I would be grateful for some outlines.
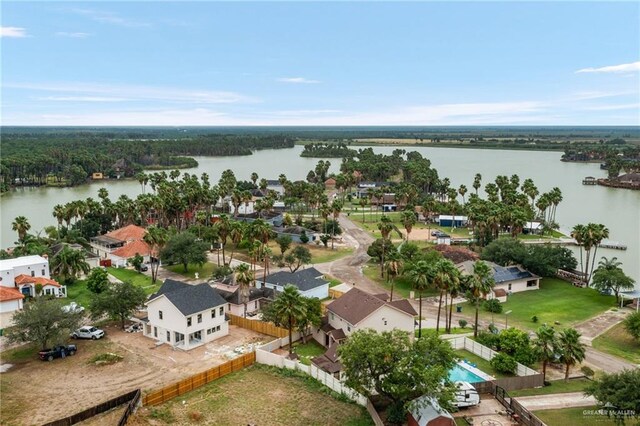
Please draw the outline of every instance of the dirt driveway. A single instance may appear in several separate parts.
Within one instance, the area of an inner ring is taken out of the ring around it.
[[[69,415],[139,387],[144,391],[160,387],[227,361],[235,348],[250,343],[270,341],[270,337],[234,326],[229,326],[230,334],[205,346],[186,352],[173,349],[166,345],[155,347],[154,341],[138,333],[125,333],[113,326],[105,327],[108,336],[98,341],[78,341],[78,351],[75,356],[48,362],[33,359],[15,364],[8,372],[0,374],[0,391],[2,396],[1,425],[25,425],[40,424]],[[125,357],[122,361],[112,365],[96,366],[88,362],[94,355],[111,352]],[[43,404],[42,396],[53,397],[52,403]]]

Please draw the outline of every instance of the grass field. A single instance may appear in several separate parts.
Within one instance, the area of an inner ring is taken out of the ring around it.
[[[224,377],[157,407],[139,409],[133,417],[131,425],[154,424],[174,424],[245,425],[252,424],[264,426],[274,425],[330,425],[363,426],[373,424],[365,409],[340,397],[311,377],[287,370],[281,370],[255,365]]]
[[[575,392],[582,392],[592,381],[585,378],[577,378],[575,379],[549,381],[550,385],[539,388],[525,389],[514,391],[510,391],[508,392],[511,397],[526,396],[542,395]]]
[[[588,319],[613,307],[615,301],[613,296],[605,296],[593,289],[576,287],[567,282],[558,279],[546,278],[541,280],[539,290],[525,291],[512,294],[503,305],[503,312],[512,311],[508,317],[508,324],[518,328],[534,330],[546,323],[552,325],[558,320],[557,327],[564,328]],[[494,322],[505,325],[505,314],[494,314]],[[481,309],[480,316],[485,320],[491,320],[491,314]],[[474,307],[468,304],[466,312],[474,312]],[[532,321],[532,316],[537,316],[538,323]]]
[[[151,294],[156,292],[160,287],[162,283],[158,280],[155,285],[152,282],[152,278],[142,273],[140,273],[134,270],[121,268],[108,268],[108,272],[113,276],[122,281],[131,281],[134,285],[142,287],[145,291],[146,294]]]
[[[184,266],[180,264],[181,265],[174,265],[166,266],[165,268],[173,272],[184,276],[191,279],[195,278],[195,273],[198,273],[200,278],[202,279],[210,277],[212,275],[215,264],[207,261],[204,265],[189,264],[185,273]]]
[[[323,346],[318,343],[313,339],[311,339],[305,344],[300,343],[293,346],[293,351],[298,355],[300,362],[306,365],[310,365],[311,359],[315,357],[323,354],[326,350]]]
[[[368,278],[378,283],[390,292],[391,289],[391,284],[386,282],[386,279],[380,278],[380,268],[378,264],[370,263],[363,267],[363,274]],[[410,291],[413,289],[413,285],[409,278],[401,276],[394,279],[394,301],[397,295],[405,298],[409,298]],[[423,297],[431,297],[438,294],[435,289],[430,288],[423,292]]]
[[[502,373],[497,372],[491,365],[489,361],[482,358],[464,349],[455,350],[456,355],[462,360],[466,360],[476,365],[477,368],[486,373],[497,378],[510,377],[513,376]]]
[[[606,414],[592,414],[588,412],[594,410],[598,410],[598,407],[581,407],[577,408],[570,408],[551,410],[544,410],[536,411],[533,413],[549,426],[567,426],[572,425],[591,426],[614,425],[616,424],[613,418],[609,418]]]
[[[593,340],[592,344],[594,348],[618,357],[623,358],[636,364],[640,364],[640,341],[632,337],[626,330],[623,323],[620,323],[613,327],[609,330]]]

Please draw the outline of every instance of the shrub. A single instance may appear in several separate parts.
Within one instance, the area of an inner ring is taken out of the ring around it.
[[[490,300],[485,300],[484,305],[485,310],[486,310],[493,313],[502,313],[503,309],[502,305],[501,304],[498,299],[492,299]]]
[[[468,324],[468,322],[466,320],[462,319],[458,321],[460,328],[464,329]]]
[[[161,408],[151,408],[150,417],[156,419],[160,420],[168,424],[173,424],[175,420],[174,416],[170,409],[166,407]]]
[[[538,321],[538,317],[535,315],[531,317],[531,319],[533,323],[537,323]]]
[[[503,353],[499,353],[491,359],[490,363],[493,368],[498,372],[508,374],[514,374],[517,368],[517,364],[516,360],[512,357]]]
[[[628,333],[636,339],[640,339],[640,312],[636,312],[626,317],[624,321],[624,326]]]
[[[89,361],[89,364],[93,364],[97,366],[108,365],[114,364],[122,360],[123,357],[114,353],[104,353],[93,356]]]
[[[406,411],[402,403],[396,403],[391,405],[386,409],[387,418],[388,422],[392,424],[403,424],[406,419]]]
[[[594,370],[587,366],[583,366],[580,370],[586,377],[592,378],[595,374]]]
[[[488,326],[488,327],[489,332],[495,335],[499,334],[499,331],[497,327],[492,323]]]
[[[483,345],[495,350],[498,348],[500,339],[498,335],[484,331],[483,331],[478,334],[476,341]]]
[[[226,265],[223,265],[219,266],[215,266],[213,269],[212,274],[212,278],[216,278],[218,279],[223,278],[232,274],[232,270],[230,266]]]

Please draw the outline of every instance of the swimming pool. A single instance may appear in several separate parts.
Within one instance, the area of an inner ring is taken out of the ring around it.
[[[472,372],[465,368],[460,365],[456,365],[454,368],[449,371],[449,379],[454,382],[461,381],[465,382],[474,383],[482,382],[486,381],[485,379]]]

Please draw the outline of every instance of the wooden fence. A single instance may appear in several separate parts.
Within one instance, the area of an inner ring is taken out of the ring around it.
[[[526,426],[547,426],[544,422],[523,406],[515,399],[510,397],[504,388],[495,385],[495,394],[496,400],[502,404],[507,410],[517,415],[519,424],[522,424]]]
[[[129,418],[134,412],[137,406],[140,401],[141,395],[141,391],[138,389],[132,400],[128,403],[125,411],[122,415],[120,420],[117,426],[125,426],[127,423]]]
[[[264,334],[280,338],[288,336],[288,330],[275,326],[274,324],[258,320],[254,320],[248,319],[238,316],[229,313],[230,320],[230,324],[254,331]]]
[[[138,389],[125,394],[124,394],[102,403],[84,410],[62,419],[47,423],[43,426],[69,426],[83,421],[102,413],[110,410],[123,404],[131,402],[135,400],[137,405],[137,398],[139,398],[140,390]],[[122,418],[119,425],[125,425],[129,415],[128,413],[126,418],[122,424]],[[131,410],[135,409],[135,404],[130,404]],[[130,408],[128,406],[127,412]]]
[[[162,404],[166,401],[191,391],[231,373],[239,370],[254,363],[256,359],[255,351],[243,355],[218,366],[194,375],[180,381],[151,392],[144,396],[143,401],[143,406],[150,406]]]

